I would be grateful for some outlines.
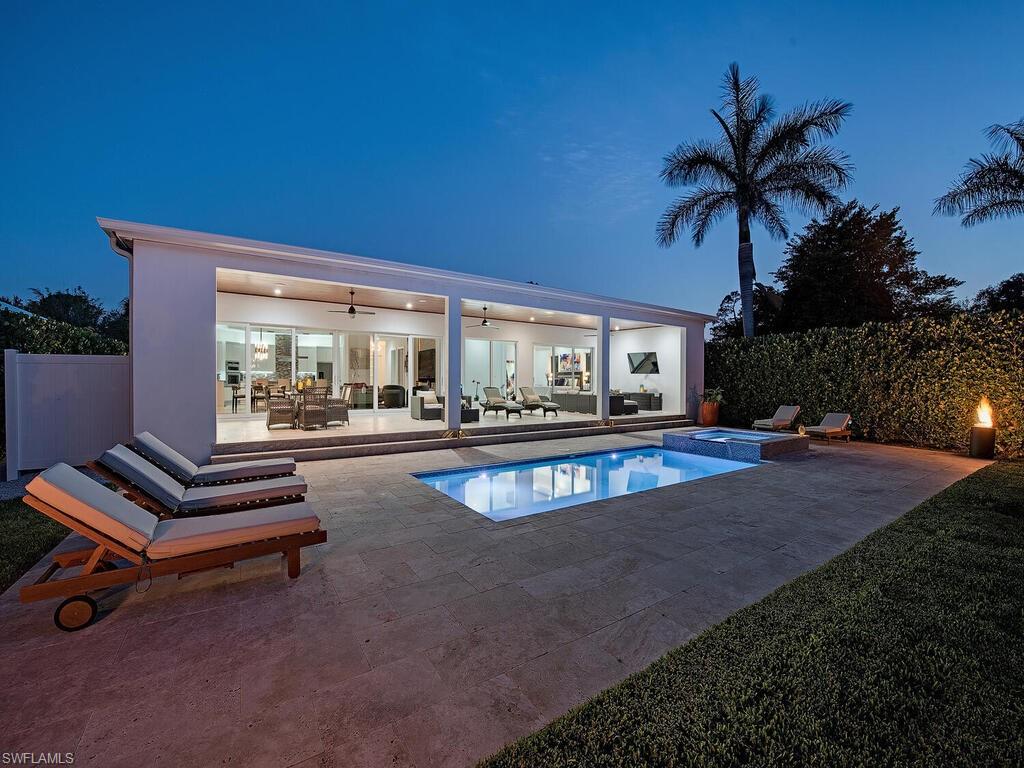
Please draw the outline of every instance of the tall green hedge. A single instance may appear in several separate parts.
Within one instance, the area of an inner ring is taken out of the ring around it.
[[[127,345],[120,341],[103,336],[91,330],[36,316],[6,309],[0,309],[0,350],[13,349],[23,353],[42,354],[125,355],[128,351]],[[5,449],[5,427],[3,409],[0,407],[0,453]],[[4,377],[3,362],[0,358],[0,403],[4,396]]]
[[[780,404],[800,404],[802,424],[816,424],[827,411],[852,413],[854,436],[881,442],[894,442],[950,450],[966,450],[978,400],[983,394],[991,400],[998,429],[998,448],[1002,456],[1024,456],[1024,315],[1013,311],[988,314],[962,314],[946,320],[924,318],[892,323],[871,323],[853,328],[825,328],[799,333],[726,340],[707,344],[705,360],[705,386],[724,388],[727,403],[721,409],[722,424],[747,427],[754,419],[769,417]]]

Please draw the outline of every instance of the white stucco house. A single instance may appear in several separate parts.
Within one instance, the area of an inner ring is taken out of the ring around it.
[[[133,433],[148,429],[198,462],[208,461],[220,443],[277,445],[291,435],[332,441],[345,434],[400,432],[430,427],[435,430],[556,428],[575,421],[608,422],[630,400],[636,417],[695,417],[703,384],[705,314],[553,288],[345,254],[131,222],[100,218],[99,225],[130,266],[130,422]],[[350,424],[314,434],[270,428],[258,393],[269,386],[291,390],[302,380],[350,394]],[[520,398],[524,385],[562,406],[557,418],[531,413],[517,420],[475,412],[484,387],[496,387],[506,399]],[[412,397],[431,389],[445,401],[443,420],[427,425],[412,418]]]

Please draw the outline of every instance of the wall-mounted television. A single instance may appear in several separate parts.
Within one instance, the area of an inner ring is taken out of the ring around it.
[[[655,374],[659,373],[659,368],[656,352],[633,352],[628,354],[629,369],[631,374]]]

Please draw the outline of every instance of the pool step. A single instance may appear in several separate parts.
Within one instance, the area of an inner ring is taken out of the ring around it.
[[[676,429],[693,425],[693,421],[682,417],[671,417],[661,420],[645,417],[638,420],[616,420],[612,427],[595,422],[585,422],[554,429],[545,429],[539,424],[537,429],[496,430],[478,430],[458,438],[445,438],[434,432],[418,433],[406,433],[410,439],[380,440],[381,435],[373,436],[379,439],[374,442],[327,442],[317,445],[301,447],[293,445],[300,440],[276,442],[272,449],[243,450],[229,453],[218,451],[211,459],[213,464],[244,460],[291,457],[298,461],[307,461],[391,454],[530,441],[547,440],[653,430]],[[221,449],[228,446],[216,446]]]

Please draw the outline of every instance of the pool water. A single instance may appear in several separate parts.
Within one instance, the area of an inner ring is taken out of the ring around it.
[[[418,479],[493,521],[503,521],[603,499],[616,497],[750,468],[752,464],[724,459],[692,455],[654,447],[599,452],[434,472],[414,473]]]
[[[688,433],[689,436],[694,439],[718,441],[737,440],[763,442],[781,439],[778,435],[771,433],[740,430],[702,430],[700,431]]]

